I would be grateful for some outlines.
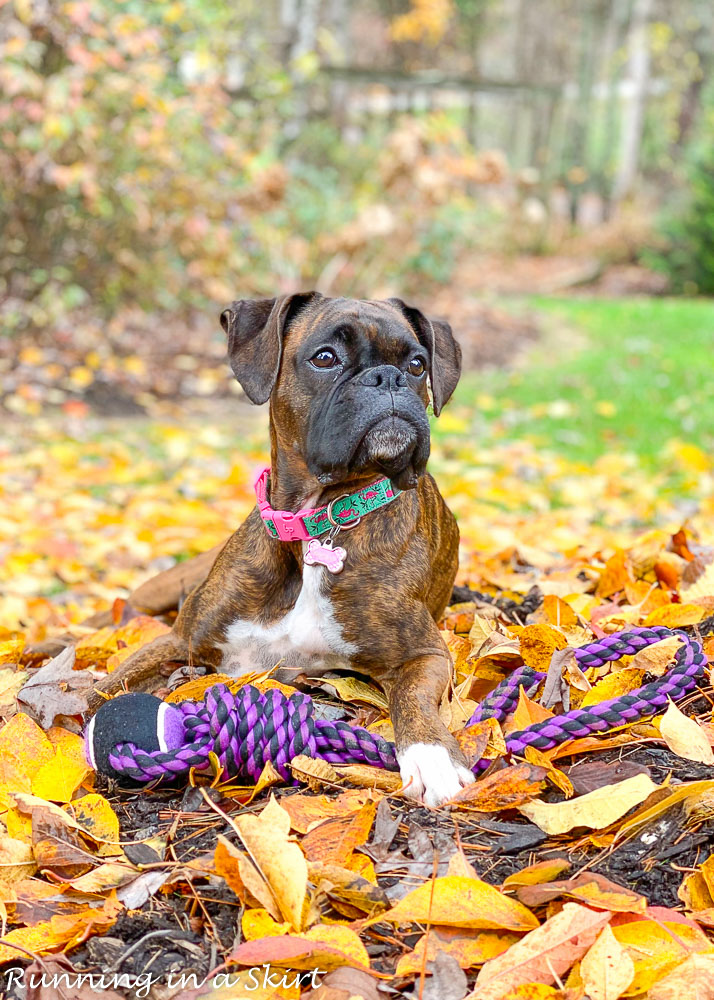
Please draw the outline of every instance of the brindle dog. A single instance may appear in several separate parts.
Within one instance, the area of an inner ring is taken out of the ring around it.
[[[349,667],[374,679],[387,692],[402,777],[408,793],[435,807],[474,779],[459,745],[438,717],[438,705],[451,676],[451,659],[436,625],[448,602],[457,569],[458,527],[426,468],[429,453],[428,382],[436,416],[453,393],[460,374],[461,352],[447,323],[429,319],[400,300],[366,301],[327,298],[313,292],[271,299],[235,301],[221,316],[232,371],[252,403],[270,402],[271,477],[269,498],[272,508],[288,511],[321,506],[384,476],[404,493],[336,538],[348,555],[341,573],[304,562],[305,542],[288,542],[270,536],[256,507],[225,545],[205,581],[190,592],[171,631],[131,656],[96,688],[91,707],[95,711],[105,695],[124,689],[145,690],[157,684],[159,666],[168,661],[191,661],[235,676],[278,663],[315,676],[334,667]]]

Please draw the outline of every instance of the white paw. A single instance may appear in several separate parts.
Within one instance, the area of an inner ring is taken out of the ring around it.
[[[464,787],[475,780],[472,772],[465,767],[453,762],[445,746],[437,744],[416,743],[397,754],[405,795],[411,798],[420,799],[429,807],[435,808],[452,798]]]

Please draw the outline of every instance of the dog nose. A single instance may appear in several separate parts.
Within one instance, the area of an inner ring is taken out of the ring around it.
[[[361,373],[358,382],[363,385],[393,391],[409,387],[408,386],[406,375],[396,367],[392,365],[379,365]]]

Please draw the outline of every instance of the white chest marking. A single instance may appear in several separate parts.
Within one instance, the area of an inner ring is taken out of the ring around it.
[[[307,673],[321,673],[348,661],[357,650],[358,646],[344,640],[330,600],[324,591],[324,567],[304,565],[301,590],[295,604],[282,619],[267,626],[255,621],[238,619],[228,627],[222,648],[224,653],[222,671],[234,677],[255,670],[269,669],[281,661],[284,667],[297,667]]]

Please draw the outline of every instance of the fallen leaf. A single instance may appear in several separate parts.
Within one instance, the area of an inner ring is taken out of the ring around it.
[[[664,626],[670,628],[678,628],[684,626],[698,624],[707,614],[703,607],[691,604],[669,604],[654,610],[648,614],[644,622],[645,626]]]
[[[415,945],[414,950],[400,958],[395,971],[396,977],[405,976],[419,973],[425,961],[433,961],[439,952],[445,952],[454,958],[463,969],[471,969],[503,953],[520,939],[518,935],[501,931],[477,931],[469,933],[461,929],[442,926],[430,926],[428,934],[424,934]]]
[[[34,874],[37,867],[33,850],[31,846],[25,842],[14,839],[10,836],[0,834],[0,884],[5,887],[17,882]]]
[[[563,834],[577,827],[584,827],[592,829],[603,829],[620,818],[632,808],[642,802],[659,787],[646,775],[640,774],[614,785],[597,789],[585,795],[558,803],[549,803],[538,801],[527,803],[519,807],[519,811],[549,835]]]
[[[330,862],[338,865],[346,862],[356,847],[365,844],[375,818],[376,806],[374,802],[366,802],[359,810],[324,820],[311,828],[301,841],[301,846],[306,858],[310,861]]]
[[[5,667],[0,670],[0,709],[5,711],[15,705],[17,696],[29,676],[27,671],[19,671],[11,667]]]
[[[714,753],[705,732],[694,719],[688,717],[670,700],[667,710],[659,721],[659,730],[669,749],[680,757],[706,764],[714,764]]]
[[[627,952],[614,936],[610,927],[605,926],[592,946],[581,960],[580,973],[587,993],[591,1000],[618,1000],[631,984],[635,975],[634,963]]]
[[[642,669],[659,677],[669,669],[682,643],[681,637],[672,636],[639,650],[632,658],[629,666]]]
[[[645,673],[645,669],[636,669],[630,666],[609,675],[591,687],[584,695],[579,707],[585,708],[606,700],[628,694],[642,685]]]
[[[311,970],[324,967],[325,971],[345,965],[368,969],[370,964],[367,952],[357,934],[346,926],[318,924],[302,934],[274,936],[246,942],[234,949],[228,960],[246,966],[257,966],[268,963],[299,970]]]
[[[234,821],[239,835],[254,864],[270,887],[282,915],[297,930],[302,930],[307,888],[307,863],[299,846],[289,839],[290,817],[271,794],[270,801],[258,816],[247,814],[237,816]]]
[[[478,975],[475,989],[469,996],[469,1000],[502,1000],[513,995],[512,991],[522,984],[538,982],[550,986],[589,950],[600,931],[609,921],[611,914],[607,912],[596,912],[574,903],[566,903],[560,912],[532,931],[502,955],[487,962]]]
[[[648,1000],[714,1000],[714,955],[704,954],[693,954],[666,976],[660,979],[651,986],[648,993]]]
[[[533,669],[543,672],[548,670],[554,651],[564,649],[567,645],[567,641],[564,635],[552,626],[541,624],[534,624],[513,631],[519,636],[521,654],[525,663]]]
[[[321,683],[333,688],[341,700],[349,702],[353,701],[366,703],[380,709],[384,712],[388,712],[388,700],[382,691],[374,686],[349,675],[339,676],[321,676]]]
[[[687,959],[692,952],[713,954],[714,946],[701,931],[680,923],[656,923],[651,920],[645,919],[614,927],[613,933],[618,942],[626,948],[634,964],[635,976],[628,991],[631,995],[646,994],[656,982]]]
[[[537,919],[528,909],[518,902],[504,895],[492,886],[480,880],[454,876],[443,876],[418,887],[410,892],[391,909],[368,922],[382,921],[394,923],[425,922],[463,928],[488,929],[502,928],[515,931],[525,931],[537,926]]]
[[[87,711],[87,697],[94,685],[96,678],[91,672],[75,670],[75,647],[69,646],[33,674],[18,693],[18,704],[27,707],[38,720],[42,728],[49,729],[57,716],[80,715]]]
[[[546,770],[526,763],[514,766],[505,768],[465,787],[450,801],[478,812],[496,812],[508,808],[513,808],[529,801],[542,792]]]
[[[291,828],[297,832],[303,834],[307,833],[308,829],[317,823],[333,817],[339,817],[359,809],[369,798],[369,793],[364,790],[347,790],[336,797],[327,795],[296,794],[283,797],[280,804],[290,817]]]
[[[546,904],[557,898],[567,897],[596,909],[624,912],[644,913],[647,907],[647,898],[631,890],[612,882],[600,873],[583,872],[568,880],[552,881],[546,883],[521,886],[516,891],[517,898],[527,906],[532,907]]]
[[[503,883],[503,888],[543,884],[548,883],[558,878],[558,876],[571,867],[571,862],[564,858],[553,858],[555,859],[537,862],[506,877]]]
[[[519,690],[519,699],[509,725],[506,730],[507,734],[525,729],[534,724],[553,718],[554,713],[549,709],[528,698],[525,690],[523,686]]]
[[[75,759],[67,757],[60,747],[51,761],[44,763],[36,772],[32,780],[32,792],[40,798],[56,802],[69,802],[83,780],[93,770],[86,762],[78,763]]]

